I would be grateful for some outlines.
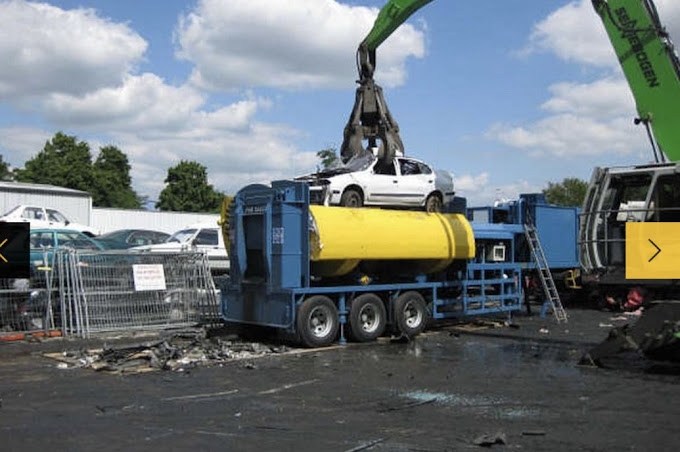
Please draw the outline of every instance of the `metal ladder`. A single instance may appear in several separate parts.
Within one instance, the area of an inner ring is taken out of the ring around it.
[[[524,224],[525,235],[532,255],[537,266],[538,272],[543,288],[547,300],[551,306],[557,323],[562,321],[567,322],[567,314],[563,307],[561,300],[547,262],[543,248],[541,244],[536,230],[534,226],[530,224]]]

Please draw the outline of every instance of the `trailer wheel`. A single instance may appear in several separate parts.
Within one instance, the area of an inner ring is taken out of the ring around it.
[[[326,346],[335,340],[339,329],[339,320],[337,308],[331,299],[322,295],[317,295],[306,299],[300,306],[297,314],[297,327],[300,338],[303,345],[309,347],[321,347]]]
[[[415,291],[409,291],[400,295],[394,302],[394,311],[396,326],[401,333],[409,337],[412,337],[422,332],[425,328],[429,317],[425,301],[421,294]]]
[[[384,333],[386,325],[386,311],[382,300],[376,295],[372,293],[365,293],[353,299],[351,303],[349,316],[350,334],[351,339],[360,342],[366,342],[375,340]]]

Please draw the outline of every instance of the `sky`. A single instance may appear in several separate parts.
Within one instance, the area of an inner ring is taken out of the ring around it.
[[[44,2],[0,0],[0,117],[0,156],[13,167],[20,167],[39,152],[58,130],[89,143],[95,159],[100,147],[114,144],[128,156],[135,191],[156,201],[168,169],[183,160],[197,161],[206,167],[210,184],[229,195],[248,184],[295,177],[316,170],[318,150],[341,147],[343,130],[353,106],[357,75],[354,54],[386,0],[55,0]],[[573,177],[589,180],[593,167],[647,163],[654,158],[643,127],[634,125],[635,104],[602,25],[589,0],[435,0],[418,11],[377,49],[376,82],[382,86],[390,111],[399,124],[406,154],[453,173],[457,192],[475,206],[542,190],[550,183]],[[680,1],[655,0],[662,21],[672,36],[680,36]]]

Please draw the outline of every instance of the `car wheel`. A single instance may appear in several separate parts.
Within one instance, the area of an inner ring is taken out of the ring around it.
[[[305,300],[300,306],[298,310],[297,327],[300,339],[303,345],[310,348],[327,346],[335,339],[339,330],[339,320],[337,308],[330,298],[322,295],[316,295]]]
[[[443,205],[441,197],[437,194],[430,194],[427,199],[425,204],[425,208],[426,212],[441,212]]]
[[[340,205],[346,207],[353,207],[357,208],[363,206],[363,199],[359,191],[355,189],[350,188],[350,189],[345,190],[341,197]]]

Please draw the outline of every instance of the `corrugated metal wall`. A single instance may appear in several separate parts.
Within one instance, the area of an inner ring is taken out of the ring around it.
[[[29,205],[53,208],[61,212],[68,217],[70,221],[92,226],[104,233],[120,229],[148,229],[172,233],[194,223],[211,223],[216,224],[220,216],[216,214],[165,212],[102,208],[93,208],[91,196],[86,192],[48,185],[19,183],[13,182],[0,182],[0,216],[18,205]]]
[[[27,184],[12,182],[0,182],[0,215],[4,214],[17,205],[27,205],[53,208],[63,213],[70,221],[86,225],[90,225],[90,220],[92,205],[91,196],[86,192],[39,184]]]
[[[173,233],[191,224],[200,223],[211,223],[216,225],[219,218],[218,214],[187,213],[177,212],[164,212],[140,210],[133,210],[106,208],[93,208],[92,213],[92,226],[99,229],[104,233],[122,229],[147,229],[160,231],[169,233]]]

